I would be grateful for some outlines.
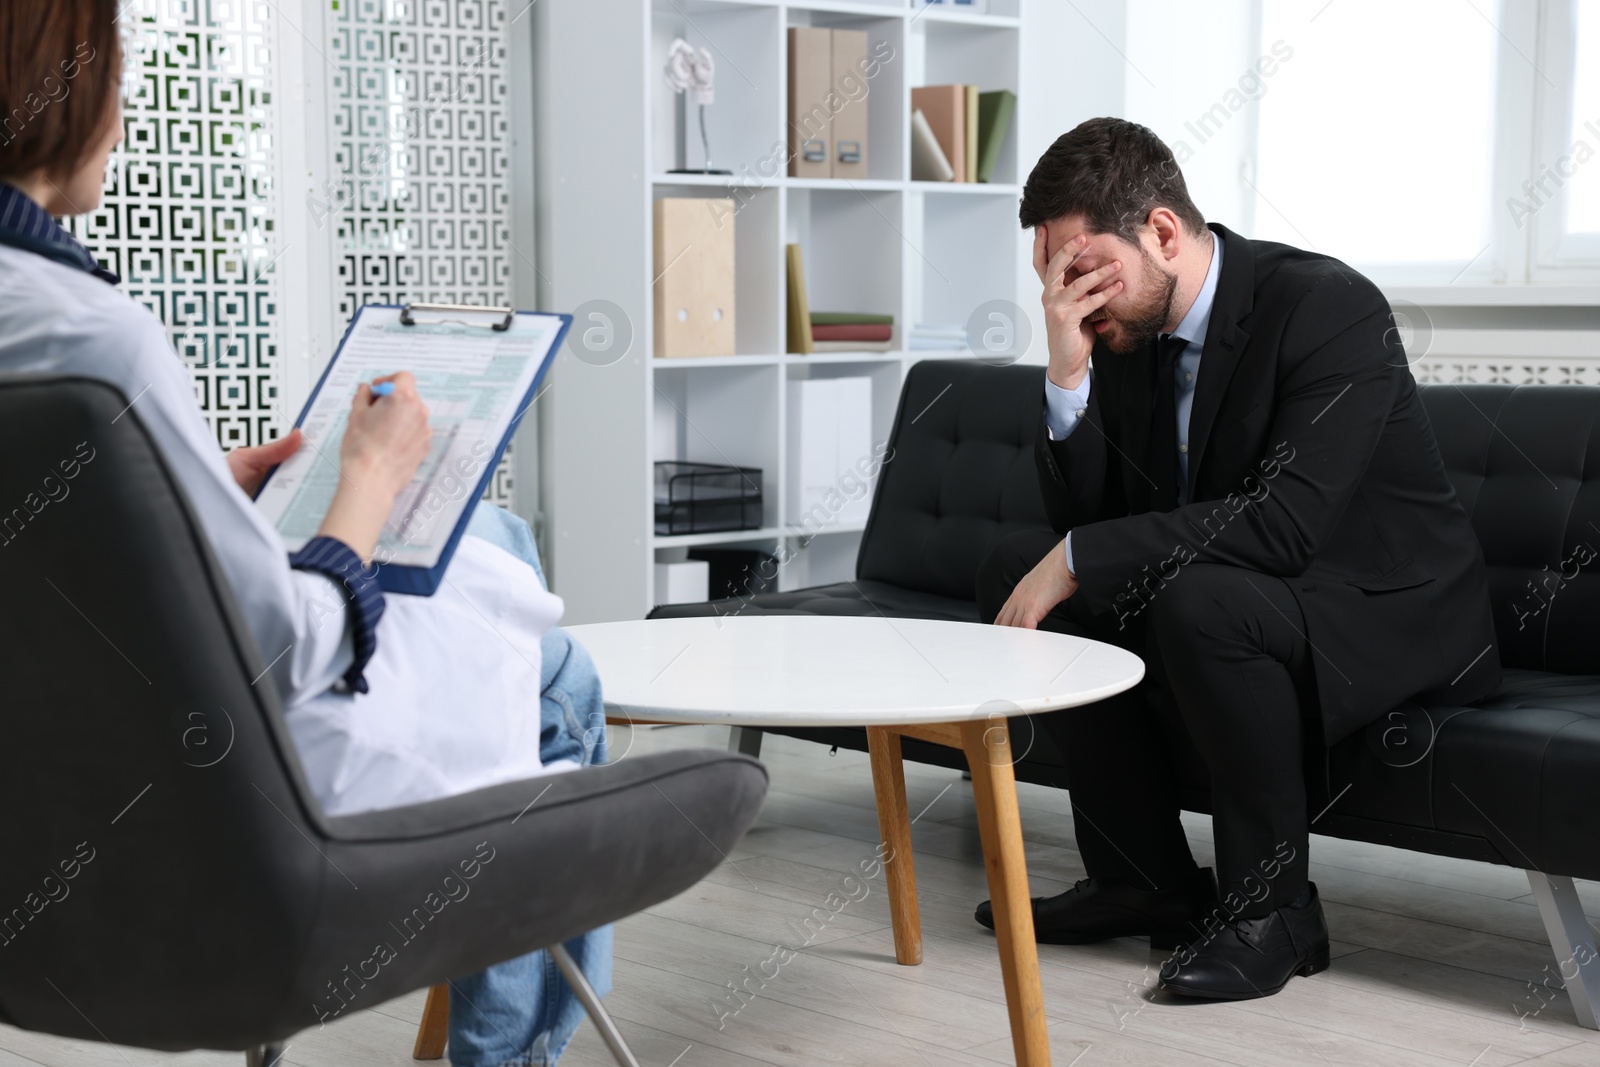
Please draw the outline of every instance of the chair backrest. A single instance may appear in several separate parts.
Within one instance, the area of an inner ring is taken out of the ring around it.
[[[264,1007],[249,994],[284,989],[315,916],[324,863],[306,842],[320,816],[307,810],[271,683],[186,501],[128,399],[111,387],[94,381],[0,376],[0,567],[6,593],[0,635],[5,771],[0,777],[0,808],[6,812],[0,871],[0,1019],[30,1029],[114,1041],[169,1028],[148,1019],[162,1003],[193,1018],[190,1041],[245,1030]]]
[[[999,537],[1024,529],[1049,527],[1041,496],[1034,457],[1035,435],[1042,412],[1044,368],[1037,366],[994,367],[975,360],[926,360],[911,367],[900,397],[887,462],[883,465],[857,561],[857,578],[889,582],[902,587],[967,600],[974,599],[977,569]]]
[[[1419,387],[1449,476],[1468,515],[1485,556],[1502,663],[1509,667],[1600,675],[1600,453],[1600,388],[1586,386],[1479,384],[1432,384]]]

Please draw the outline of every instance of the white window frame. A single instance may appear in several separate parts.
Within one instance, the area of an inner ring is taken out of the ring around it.
[[[1575,103],[1572,89],[1576,72],[1576,0],[1546,0],[1540,5],[1539,66],[1545,77],[1535,78],[1537,157],[1529,168],[1529,176],[1541,174],[1547,166],[1559,181],[1572,166],[1572,133]],[[1600,281],[1600,234],[1569,235],[1566,231],[1566,216],[1570,190],[1563,185],[1539,212],[1529,229],[1529,276],[1531,281]],[[1586,133],[1582,135],[1591,150],[1600,155],[1600,137]],[[1591,158],[1583,166],[1600,168],[1600,158]]]

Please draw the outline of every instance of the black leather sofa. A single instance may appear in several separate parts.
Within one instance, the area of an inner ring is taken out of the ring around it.
[[[1581,1024],[1594,1028],[1600,993],[1600,962],[1570,879],[1600,879],[1600,387],[1437,385],[1420,388],[1447,469],[1485,551],[1505,678],[1500,690],[1474,707],[1403,706],[1328,751],[1309,754],[1308,791],[1318,833],[1526,869]],[[973,361],[925,361],[909,372],[852,581],[807,589],[656,609],[651,617],[739,613],[873,614],[978,621],[973,591],[976,570],[997,538],[1017,529],[1047,526],[1032,454],[1044,383],[1040,366],[992,367]],[[1051,735],[1031,721],[1013,722],[1019,780],[1069,787]],[[807,729],[791,733],[827,744],[865,750],[865,733],[858,729]],[[906,739],[905,758],[962,767],[960,752]],[[1210,811],[1204,774],[1193,765],[1184,769],[1185,806]],[[750,753],[760,738],[745,731],[739,747]]]

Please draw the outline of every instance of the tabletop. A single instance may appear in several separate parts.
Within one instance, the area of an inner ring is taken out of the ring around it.
[[[1071,707],[1096,701],[1133,687],[1144,675],[1141,658],[1113,645],[1056,633],[951,621],[829,616],[725,616],[586,624],[565,628],[590,653],[597,667],[606,704],[640,719],[749,726],[898,725],[976,720]]]

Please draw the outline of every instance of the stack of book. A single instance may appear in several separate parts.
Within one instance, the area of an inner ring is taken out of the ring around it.
[[[910,330],[907,339],[907,348],[911,351],[948,351],[959,350],[967,347],[966,329],[958,325],[923,324],[919,323]]]
[[[940,85],[912,89],[912,176],[914,180],[949,182],[990,182],[1015,109],[1016,95],[1008,90],[981,92],[973,85]]]
[[[834,351],[890,351],[893,347],[893,316],[888,314],[849,312],[811,312],[806,287],[802,249],[797,243],[786,245],[787,285],[787,325],[786,348],[789,353],[803,354]]]
[[[886,314],[843,312],[819,312],[811,312],[812,349],[817,352],[836,351],[887,351],[892,348],[893,316]]]

